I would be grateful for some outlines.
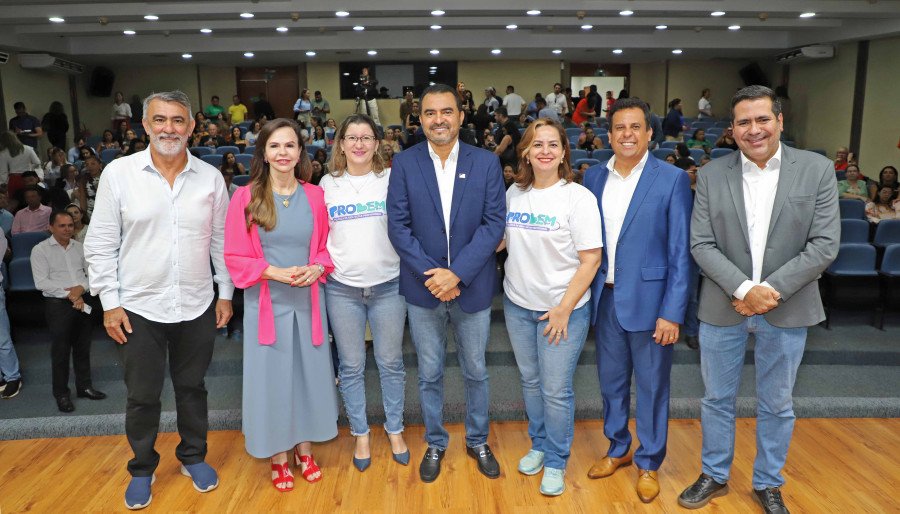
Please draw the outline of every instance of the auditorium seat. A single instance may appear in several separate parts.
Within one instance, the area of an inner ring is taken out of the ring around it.
[[[666,156],[671,154],[674,155],[676,150],[668,148],[659,148],[652,151],[653,156],[660,160],[664,160]]]
[[[24,232],[26,233],[15,234],[11,236],[11,242],[12,258],[9,264],[8,272],[10,278],[9,291],[34,291],[36,288],[33,279],[30,261],[30,257],[33,247],[50,236],[48,232]]]
[[[573,127],[571,128],[566,128],[565,130],[567,137],[567,138],[571,138],[573,136],[578,137],[581,133],[581,129],[577,127]]]
[[[591,158],[595,159],[601,162],[607,161],[613,157],[614,151],[610,149],[605,148],[601,149],[594,150],[591,154]]]
[[[713,159],[725,156],[731,154],[734,150],[727,148],[714,148],[711,150],[710,157]]]
[[[900,289],[900,244],[891,244],[886,247],[879,271],[880,281],[880,307],[877,314],[876,327],[883,330],[884,318],[885,311],[889,309],[892,304],[893,298]]]
[[[826,315],[825,328],[829,330],[833,310],[838,301],[839,293],[843,289],[852,289],[852,293],[849,293],[845,304],[854,308],[873,308],[873,326],[877,321],[875,310],[879,303],[880,295],[877,285],[879,275],[876,269],[876,251],[873,245],[865,243],[841,243],[836,260],[828,267],[823,275],[823,285],[824,291],[823,300]]]
[[[191,154],[195,156],[200,157],[211,154],[213,153],[213,149],[209,147],[205,146],[200,146],[198,147],[192,147],[188,150],[192,153]]]
[[[233,177],[232,182],[234,184],[238,186],[243,186],[248,184],[246,183],[249,183],[250,176],[248,175],[238,175]]]
[[[224,155],[226,153],[230,152],[234,154],[238,154],[241,153],[239,147],[235,146],[224,145],[216,148],[216,154],[220,155]]]
[[[669,149],[673,149],[673,151],[680,142],[678,141],[665,141],[660,144],[660,148]]]
[[[100,158],[101,162],[105,165],[110,163],[117,156],[122,152],[117,148],[113,148],[111,149],[105,149],[101,150],[100,154]]]
[[[200,156],[202,160],[218,168],[222,162],[223,156],[219,154],[211,154],[207,155]]]
[[[707,153],[701,148],[691,148],[689,151],[692,159],[699,165],[701,158]]]
[[[840,243],[869,243],[869,224],[867,221],[859,219],[841,219],[841,232]]]
[[[255,146],[246,146],[243,152],[245,154],[249,154],[251,155],[255,153]]]
[[[856,219],[865,220],[865,203],[861,200],[845,198],[846,199],[839,199],[839,210],[840,208],[841,219]]]
[[[596,159],[586,158],[585,158],[575,161],[573,168],[577,170],[581,165],[581,164],[586,163],[590,166],[596,165],[601,163]]]
[[[581,159],[585,159],[590,158],[590,154],[587,150],[579,149],[572,149],[570,152],[570,162],[574,163],[575,162]]]
[[[249,173],[251,164],[254,155],[246,154],[235,154],[235,162],[242,164],[247,172]]]

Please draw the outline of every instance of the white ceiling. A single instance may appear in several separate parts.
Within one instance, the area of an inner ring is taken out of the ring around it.
[[[725,57],[771,58],[783,50],[814,43],[833,43],[900,35],[900,0],[629,0],[623,1],[449,0],[177,1],[94,0],[26,1],[0,0],[0,50],[19,52],[45,52],[86,64],[110,63],[161,64],[183,62],[182,53],[191,53],[191,62],[226,65],[281,65],[307,61],[411,60],[563,59],[574,62],[639,62],[673,58],[687,59]],[[334,16],[338,8],[351,12],[344,19]],[[539,16],[525,15],[531,7],[543,11]],[[50,16],[64,17],[65,23],[50,23]],[[800,12],[816,12],[813,18],[800,19]],[[623,8],[635,11],[631,17],[618,15]],[[447,11],[443,16],[432,16],[432,8]],[[143,15],[159,15],[159,21],[146,21]],[[241,19],[242,12],[253,12],[254,19]],[[710,17],[711,11],[726,11],[722,17]],[[247,50],[256,54],[251,60],[241,56]],[[682,56],[672,56],[674,47],[684,50]],[[494,47],[503,50],[499,57],[489,53]],[[211,35],[200,34],[201,27],[214,30]],[[665,31],[653,28],[659,23],[669,26]],[[274,30],[281,25],[289,29],[284,34]],[[123,34],[124,29],[137,31],[132,37]],[[305,56],[307,50],[317,51],[316,57]],[[610,52],[618,47],[624,51],[619,56]],[[367,50],[378,50],[378,56],[366,55]],[[507,24],[517,24],[516,30],[505,29]],[[353,31],[354,25],[363,25],[365,30]],[[728,30],[729,25],[740,25],[740,30]],[[440,30],[429,29],[432,24],[442,25]],[[588,31],[580,27],[586,24],[594,26]],[[431,56],[431,48],[441,52]]]

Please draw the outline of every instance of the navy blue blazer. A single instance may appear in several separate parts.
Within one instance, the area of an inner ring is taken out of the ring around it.
[[[395,155],[393,160],[387,197],[388,229],[389,238],[400,258],[400,292],[410,304],[432,309],[441,303],[423,284],[429,277],[422,273],[433,268],[448,268],[460,278],[460,295],[456,300],[464,312],[473,313],[490,307],[496,284],[496,264],[495,251],[504,233],[506,208],[504,182],[498,158],[493,153],[460,142],[450,215],[449,262],[448,266],[448,243],[436,173],[425,141]]]
[[[623,329],[633,332],[655,330],[657,317],[681,324],[684,320],[688,298],[690,256],[689,235],[692,201],[689,176],[683,170],[657,159],[650,154],[629,205],[616,247],[615,272],[615,306],[618,320]],[[603,220],[602,194],[609,174],[606,161],[586,170],[583,183],[597,198]],[[608,272],[607,252],[603,251],[600,268],[591,286],[592,324],[596,323],[599,304]],[[604,226],[603,239],[606,248],[606,235]]]

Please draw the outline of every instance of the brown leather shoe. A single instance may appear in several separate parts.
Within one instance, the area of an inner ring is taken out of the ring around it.
[[[660,492],[657,471],[643,470],[639,469],[639,475],[636,486],[636,491],[638,496],[642,502],[647,503],[651,502]]]
[[[624,456],[616,458],[616,457],[605,456],[596,464],[591,467],[588,473],[588,477],[591,479],[605,478],[611,475],[620,467],[630,464],[632,461],[632,457],[629,453]]]

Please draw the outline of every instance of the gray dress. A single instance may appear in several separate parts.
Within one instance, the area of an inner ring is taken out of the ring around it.
[[[330,347],[327,339],[318,347],[312,345],[310,287],[296,287],[270,280],[269,285],[275,322],[276,343],[268,346],[258,344],[259,283],[245,290],[242,426],[247,452],[256,458],[268,458],[303,441],[324,441],[337,437],[338,399],[334,379]],[[282,206],[282,196],[275,199],[278,221],[273,231],[258,230],[265,259],[273,266],[284,267],[307,264],[313,224],[312,213],[303,188],[298,186],[287,207]],[[324,287],[320,286],[320,307],[322,323],[326,326]]]

